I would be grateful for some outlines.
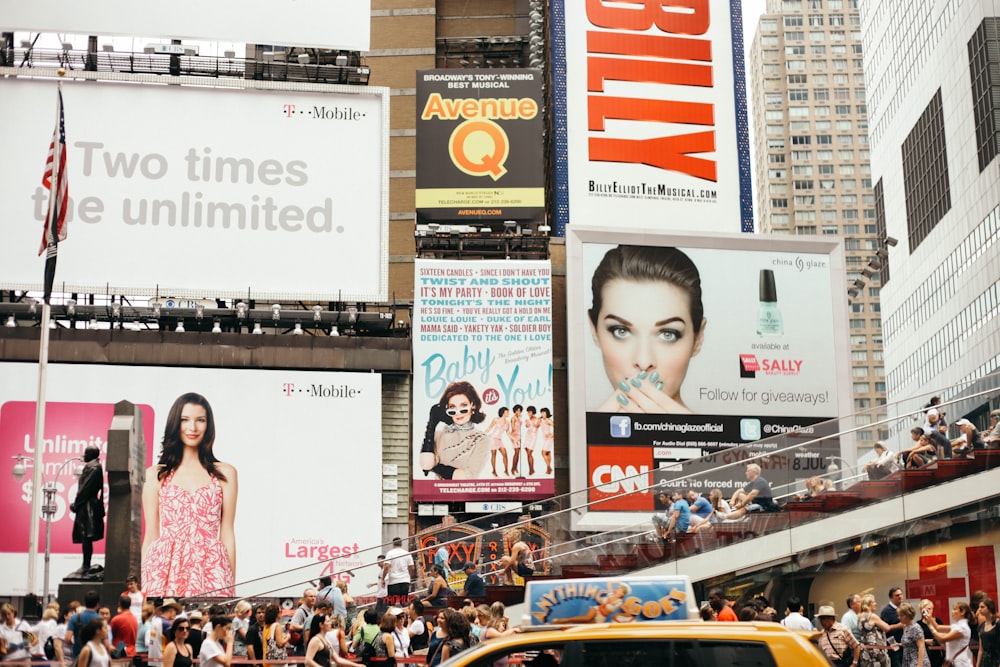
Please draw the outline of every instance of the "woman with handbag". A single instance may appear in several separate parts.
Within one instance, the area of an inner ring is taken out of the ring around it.
[[[860,605],[861,609],[858,620],[858,627],[862,649],[859,660],[860,667],[889,667],[890,659],[887,650],[883,648],[877,648],[886,646],[886,633],[897,628],[888,624],[880,618],[877,608],[875,595],[867,594],[862,596]]]
[[[264,667],[275,667],[275,661],[283,661],[287,659],[287,651],[286,646],[289,640],[278,620],[280,613],[280,607],[276,604],[271,604],[266,607],[264,617],[264,625],[262,629],[262,645],[264,653],[264,659],[268,661],[264,663]]]
[[[972,655],[969,646],[971,638],[971,631],[970,622],[974,618],[969,603],[961,601],[953,605],[951,614],[952,622],[951,626],[939,625],[932,615],[924,617],[935,641],[945,647],[946,653],[943,667],[973,667]]]

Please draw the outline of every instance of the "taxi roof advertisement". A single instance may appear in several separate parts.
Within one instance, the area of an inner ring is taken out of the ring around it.
[[[547,261],[511,260],[415,260],[415,294],[413,316],[413,499],[436,502],[541,499],[554,494],[553,442],[556,425],[553,420],[551,264]]]
[[[640,577],[619,577],[547,580],[529,580],[526,585],[525,600],[531,625],[600,623],[609,622],[625,623],[649,621],[688,620],[696,617],[698,608],[689,579],[685,576],[664,577],[660,576]]]
[[[708,0],[647,3],[562,2],[552,3],[554,14],[564,13],[565,50],[552,49],[554,68],[565,68],[565,85],[553,81],[554,115],[565,118],[565,125],[555,123],[557,235],[563,235],[566,224],[608,224],[612,221],[664,230],[732,233],[753,230],[745,82],[744,84],[740,0]],[[568,193],[568,216],[560,198],[564,186]]]
[[[567,304],[570,320],[584,323],[569,333],[571,478],[573,488],[592,487],[588,500],[600,503],[579,519],[582,525],[630,525],[646,520],[657,505],[654,483],[703,491],[719,487],[727,498],[745,483],[742,459],[748,451],[765,453],[773,443],[749,445],[771,436],[796,430],[806,442],[819,428],[814,425],[850,411],[845,265],[840,241],[775,239],[744,235],[690,236],[632,232],[571,226],[567,239]],[[761,461],[764,477],[773,483],[803,479],[826,469],[827,456],[839,456],[846,441],[833,439],[797,450],[792,462],[775,455]],[[780,473],[768,468],[771,459]],[[707,473],[729,462],[730,467]]]
[[[417,71],[417,152],[416,205],[418,222],[474,223],[480,221],[520,220],[530,222],[542,222],[544,218],[544,174],[542,72],[538,69],[441,69]]]
[[[370,87],[296,85],[294,89],[244,80],[224,88],[181,77],[180,85],[136,85],[153,78],[137,76],[126,82],[63,80],[69,204],[67,240],[60,245],[55,291],[142,294],[201,298],[207,293],[234,298],[386,300],[387,296],[388,182],[388,90]],[[0,78],[0,98],[19,101],[16,105],[0,105],[0,141],[7,157],[0,165],[5,196],[0,201],[6,259],[0,269],[0,288],[41,289],[44,259],[37,256],[49,197],[41,182],[55,121],[57,96],[55,80]]]

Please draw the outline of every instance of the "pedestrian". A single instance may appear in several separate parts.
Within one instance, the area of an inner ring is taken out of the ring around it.
[[[835,667],[857,667],[860,655],[861,645],[850,630],[835,620],[837,617],[834,607],[829,605],[824,605],[819,608],[817,615],[823,633],[818,640],[818,646]]]

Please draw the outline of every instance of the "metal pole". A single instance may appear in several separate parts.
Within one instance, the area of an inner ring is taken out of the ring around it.
[[[38,372],[38,388],[36,400],[36,414],[34,440],[34,454],[31,498],[32,498],[29,539],[29,557],[26,594],[34,594],[35,590],[38,548],[38,524],[41,501],[40,489],[42,482],[43,465],[46,384],[49,341],[50,304],[45,298],[42,310]],[[59,145],[53,145],[52,179],[50,180],[48,222],[50,226],[56,224],[55,215],[56,202],[59,185],[61,150]],[[55,122],[56,133],[59,129],[61,104],[57,106]],[[58,137],[54,136],[54,143],[58,144]],[[59,86],[61,101],[61,82]],[[58,229],[53,231],[58,236]]]
[[[39,517],[41,510],[42,493],[41,492],[44,463],[44,433],[46,384],[49,338],[50,305],[44,302],[42,310],[38,379],[38,388],[36,400],[36,414],[34,438],[34,445],[29,542],[29,556],[26,594],[33,594],[36,589],[36,576],[39,536]]]
[[[50,568],[51,540],[51,528],[54,506],[54,498],[56,491],[56,487],[54,482],[45,485],[44,490],[45,499],[44,503],[43,512],[46,524],[44,566],[43,587],[43,604],[47,604],[49,600]]]

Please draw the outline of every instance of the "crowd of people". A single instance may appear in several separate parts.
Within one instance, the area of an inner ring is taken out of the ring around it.
[[[757,597],[738,605],[726,599],[721,588],[710,589],[707,602],[699,611],[704,621],[778,622],[791,629],[823,631],[816,643],[835,667],[1000,667],[1000,629],[995,601],[981,591],[974,593],[970,602],[960,600],[952,603],[948,623],[937,617],[932,600],[922,599],[916,606],[906,601],[901,587],[891,587],[887,602],[880,610],[875,595],[855,593],[846,597],[846,611],[838,616],[833,602],[821,602],[812,621],[803,615],[801,599],[793,596],[787,600],[785,613],[779,614],[766,598]]]

